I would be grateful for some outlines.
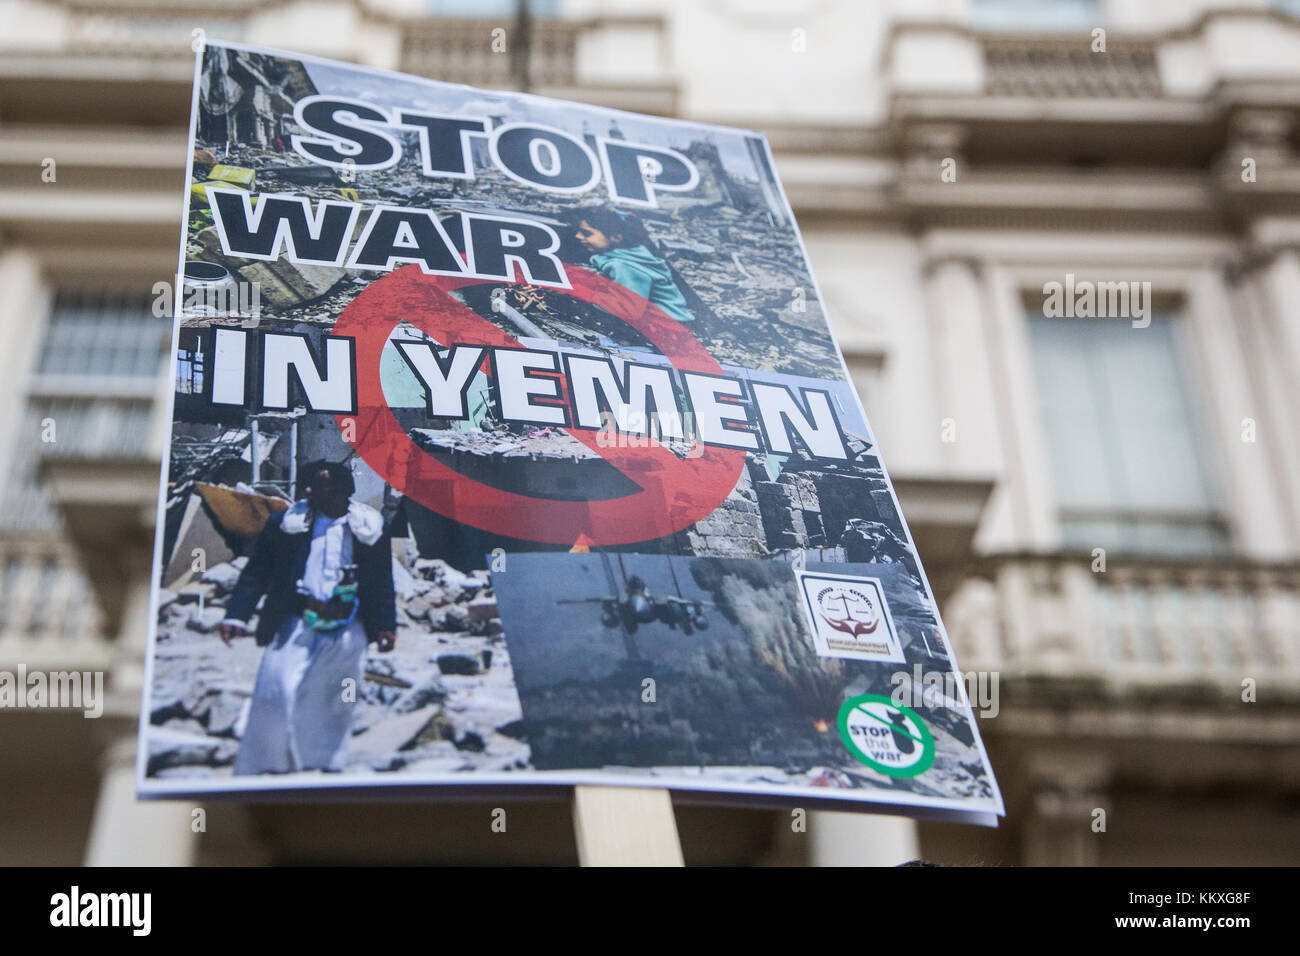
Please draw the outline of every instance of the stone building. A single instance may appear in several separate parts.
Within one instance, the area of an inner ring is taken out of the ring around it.
[[[899,0],[535,0],[528,62],[512,53],[513,3],[452,0],[321,0],[317,2],[0,0],[0,449],[0,669],[105,671],[110,698],[101,720],[64,712],[0,712],[6,786],[0,797],[0,863],[437,862],[567,862],[576,858],[567,805],[511,804],[508,841],[492,834],[486,804],[306,805],[208,805],[202,833],[192,803],[137,804],[131,780],[163,424],[157,414],[168,323],[155,307],[175,270],[195,43],[204,33],[485,86],[512,87],[614,107],[763,129],[768,133],[838,336],[942,606],[960,663],[999,691],[980,726],[1009,805],[999,830],[844,814],[814,814],[801,835],[782,812],[676,808],[688,863],[895,863],[918,856],[945,863],[1201,864],[1295,863],[1300,828],[1300,451],[1292,440],[1300,401],[1300,4],[1265,0]],[[253,138],[275,136],[280,111],[273,98],[230,106],[231,121]],[[794,500],[806,490],[788,483],[756,495]],[[51,348],[74,333],[94,349]],[[827,518],[798,499],[800,522]]]

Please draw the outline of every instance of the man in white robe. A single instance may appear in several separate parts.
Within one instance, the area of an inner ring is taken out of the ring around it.
[[[261,591],[267,593],[263,625],[274,624],[274,631],[258,627],[267,645],[252,694],[249,711],[234,769],[235,774],[281,773],[317,769],[336,772],[344,767],[353,710],[362,682],[368,640],[367,617],[381,652],[391,650],[395,642],[392,615],[391,551],[378,511],[349,499],[353,489],[350,472],[329,462],[308,471],[307,498],[269,521],[231,599],[232,613],[246,612]],[[247,631],[246,620],[232,616],[221,623],[225,643]]]

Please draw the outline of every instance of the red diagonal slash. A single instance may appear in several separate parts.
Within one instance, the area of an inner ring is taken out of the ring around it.
[[[645,447],[600,447],[596,431],[565,429],[634,482],[641,490],[621,497],[594,501],[560,501],[505,491],[469,478],[421,450],[400,425],[384,398],[380,377],[380,355],[395,325],[406,320],[444,346],[459,344],[492,347],[521,347],[515,339],[447,294],[452,290],[497,281],[462,277],[430,276],[410,264],[372,283],[342,312],[332,332],[356,341],[358,405],[355,448],[358,454],[394,488],[446,518],[503,536],[551,544],[570,544],[584,533],[596,545],[628,544],[656,539],[678,532],[713,512],[735,487],[744,463],[744,451],[705,446],[701,456],[684,460],[651,440]],[[641,333],[679,370],[721,375],[720,366],[687,328],[643,298],[590,270],[570,266],[567,270],[572,287],[564,293],[604,309]],[[501,467],[527,468],[524,460]],[[349,416],[335,416],[341,429]]]

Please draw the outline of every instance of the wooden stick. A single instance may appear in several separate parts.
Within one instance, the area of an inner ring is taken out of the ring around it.
[[[684,863],[669,790],[661,789],[608,786],[576,786],[574,794],[574,823],[581,866],[667,866],[682,867]]]

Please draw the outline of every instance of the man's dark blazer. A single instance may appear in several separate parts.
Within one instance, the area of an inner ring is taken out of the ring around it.
[[[258,600],[265,595],[256,632],[258,646],[269,645],[286,617],[301,613],[296,586],[305,570],[313,535],[310,526],[304,533],[290,534],[282,530],[284,511],[269,517],[227,603],[226,618],[247,623],[256,609]],[[374,545],[365,545],[353,535],[353,560],[357,567],[358,613],[370,641],[376,640],[378,632],[395,630],[396,622],[391,541],[386,528]]]

